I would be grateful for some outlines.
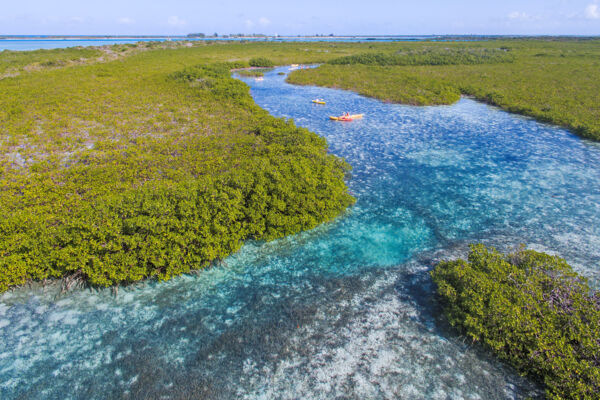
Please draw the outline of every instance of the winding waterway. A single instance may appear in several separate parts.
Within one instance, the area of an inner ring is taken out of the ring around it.
[[[344,91],[287,85],[278,68],[260,80],[245,78],[257,103],[276,116],[289,118],[327,138],[332,153],[344,157],[354,168],[348,183],[358,203],[336,221],[304,233],[266,244],[249,243],[221,266],[163,283],[147,283],[118,292],[81,290],[58,296],[55,288],[23,288],[0,296],[0,398],[48,399],[137,398],[333,398],[490,399],[521,398],[539,393],[539,389],[453,333],[445,324],[436,305],[428,272],[438,259],[467,255],[468,243],[481,241],[507,251],[522,242],[533,248],[558,253],[599,286],[600,271],[600,147],[558,128],[513,115],[468,99],[443,107],[416,107],[387,104]],[[341,124],[327,118],[345,111],[365,113],[365,119]],[[312,105],[310,98],[325,98],[326,106]]]

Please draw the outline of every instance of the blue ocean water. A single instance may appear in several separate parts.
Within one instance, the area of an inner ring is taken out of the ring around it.
[[[52,39],[4,39],[0,40],[0,51],[6,50],[17,51],[25,51],[45,49],[65,48],[83,46],[99,46],[121,44],[130,44],[139,42],[154,41],[164,41],[168,38],[144,39],[72,39],[68,38]]]
[[[237,41],[241,40],[248,41],[291,42],[319,42],[323,41],[330,42],[361,42],[372,41],[379,42],[402,41],[442,41],[455,40],[464,41],[483,40],[490,37],[483,36],[477,37],[469,37],[421,36],[404,35],[406,36],[376,36],[368,37],[364,36],[334,37],[323,36],[319,37],[257,37],[241,38],[219,37],[196,38],[174,37],[136,38],[109,38],[105,39],[91,38],[50,38],[28,37],[12,38],[0,39],[0,51],[6,50],[21,51],[44,49],[62,48],[82,46],[98,46],[133,43],[146,41],[185,40],[190,40],[195,41],[202,40],[209,41],[213,40],[224,41]]]
[[[465,256],[468,243],[482,241],[506,251],[523,242],[533,248],[559,253],[598,286],[600,275],[600,146],[577,138],[566,131],[465,99],[449,107],[416,107],[387,104],[340,90],[287,85],[277,73],[288,68],[277,68],[260,80],[245,78],[257,103],[276,116],[291,118],[327,138],[331,152],[345,158],[354,168],[348,183],[358,203],[335,221],[304,233],[269,243],[249,243],[221,266],[160,284],[148,282],[118,292],[81,290],[59,295],[57,287],[20,289],[0,296],[0,398],[66,399],[115,398],[207,398],[228,399],[319,398],[504,399],[539,395],[540,389],[448,329],[435,302],[428,272],[439,258]],[[365,113],[365,119],[344,123],[329,121],[328,117],[347,111]],[[325,107],[309,102],[315,96],[327,100]]]

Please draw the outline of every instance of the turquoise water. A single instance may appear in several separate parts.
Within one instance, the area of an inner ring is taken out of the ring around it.
[[[141,41],[189,40],[195,41],[200,40],[235,41],[241,40],[248,41],[293,42],[319,42],[323,41],[330,42],[361,42],[372,41],[379,42],[402,41],[463,41],[484,40],[489,37],[484,36],[474,37],[469,37],[425,36],[374,36],[370,37],[362,36],[340,37],[277,37],[235,38],[215,37],[202,38],[168,37],[144,38],[112,38],[106,39],[86,38],[70,38],[48,39],[32,38],[22,37],[18,39],[0,39],[0,51],[5,50],[14,50],[21,51],[72,47],[81,46],[98,46],[119,44],[134,43]]]
[[[164,41],[168,39],[167,38],[137,39],[72,39],[68,38],[54,39],[4,39],[0,40],[0,51],[6,50],[17,51],[23,51],[74,47],[83,46],[99,46],[121,44],[131,44],[139,42],[158,41]],[[175,40],[183,40],[181,39],[172,39]]]
[[[428,272],[437,259],[464,256],[469,242],[482,241],[506,250],[520,243],[561,254],[597,285],[600,281],[600,146],[582,140],[561,129],[537,123],[467,99],[452,106],[423,108],[386,104],[343,91],[287,85],[277,73],[288,68],[278,68],[261,80],[246,79],[258,104],[275,115],[290,118],[328,138],[331,152],[346,158],[355,167],[348,183],[358,203],[334,222],[311,231],[266,244],[250,243],[220,266],[161,284],[147,283],[112,294],[109,290],[98,291],[82,290],[60,295],[57,288],[26,288],[0,296],[0,398],[64,399],[117,398],[206,398],[228,399],[317,398],[505,399],[539,394],[539,389],[451,332],[438,313]],[[348,123],[331,122],[327,117],[345,112],[365,112],[365,119]],[[327,106],[312,105],[310,98],[325,97]]]

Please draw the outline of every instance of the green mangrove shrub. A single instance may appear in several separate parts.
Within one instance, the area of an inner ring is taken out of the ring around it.
[[[329,61],[328,64],[339,65],[351,65],[356,64],[386,66],[431,65],[465,65],[488,64],[513,62],[515,58],[506,50],[501,49],[473,48],[453,48],[449,49],[437,48],[430,49],[403,51],[391,54],[385,53],[363,53],[334,59]]]
[[[503,255],[480,244],[472,246],[467,260],[445,261],[439,263],[431,273],[449,322],[477,342],[483,343],[502,359],[507,361],[521,372],[545,383],[548,397],[558,399],[597,399],[600,392],[600,294],[590,288],[585,278],[575,273],[563,259],[534,251],[522,249],[512,254]]]
[[[28,281],[77,275],[93,286],[125,284],[148,278],[163,280],[203,267],[236,251],[245,240],[271,240],[314,227],[337,216],[354,201],[343,181],[350,167],[342,160],[328,153],[326,141],[314,133],[296,126],[293,121],[274,118],[255,104],[246,84],[230,77],[230,69],[240,66],[232,62],[188,67],[142,86],[157,85],[164,94],[160,101],[167,101],[170,93],[179,102],[169,108],[170,113],[192,104],[206,130],[188,132],[163,127],[172,122],[172,114],[157,114],[150,122],[154,128],[153,134],[133,137],[129,127],[122,131],[122,136],[96,140],[91,147],[67,153],[58,150],[20,166],[8,157],[0,158],[0,285],[0,292]],[[113,65],[105,65],[102,70],[113,72]]]
[[[324,64],[317,68],[296,70],[291,72],[286,79],[289,83],[304,85],[316,85],[353,90],[362,95],[381,99],[385,101],[416,105],[451,104],[459,100],[461,95],[460,91],[456,86],[438,79],[432,79],[426,76],[412,73],[407,73],[399,68],[365,65],[340,65]]]
[[[256,58],[251,58],[249,61],[249,65],[252,67],[266,67],[270,68],[275,66],[275,65],[270,59],[263,57],[254,57]]]
[[[15,51],[5,50],[0,52],[0,73],[10,70],[17,71],[28,65],[38,65],[42,67],[53,67],[62,66],[71,61],[77,61],[83,59],[92,59],[101,56],[102,52],[98,48],[82,47],[73,47],[72,48],[45,50],[45,49],[30,51]]]
[[[311,84],[355,90],[359,93],[387,101],[418,105],[449,104],[457,100],[461,93],[500,107],[508,111],[533,117],[539,120],[568,128],[580,136],[600,141],[600,109],[599,70],[596,64],[600,53],[597,40],[529,40],[528,41],[486,42],[487,51],[481,47],[484,43],[453,43],[402,44],[402,49],[384,51],[379,45],[376,52],[352,54],[332,59],[318,68],[291,72],[288,79],[292,83]]]
[[[237,74],[241,76],[248,77],[263,77],[265,73],[272,71],[272,69],[266,68],[262,69],[255,69],[241,70],[237,71]]]

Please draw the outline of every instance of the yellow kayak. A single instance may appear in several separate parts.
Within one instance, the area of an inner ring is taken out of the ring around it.
[[[312,99],[312,103],[318,104],[322,104],[324,105],[327,103],[323,100],[317,99],[313,100]]]
[[[331,121],[332,120],[339,121],[351,121],[355,119],[359,119],[363,118],[364,114],[353,114],[355,115],[343,116],[336,117],[334,116],[330,116]]]

